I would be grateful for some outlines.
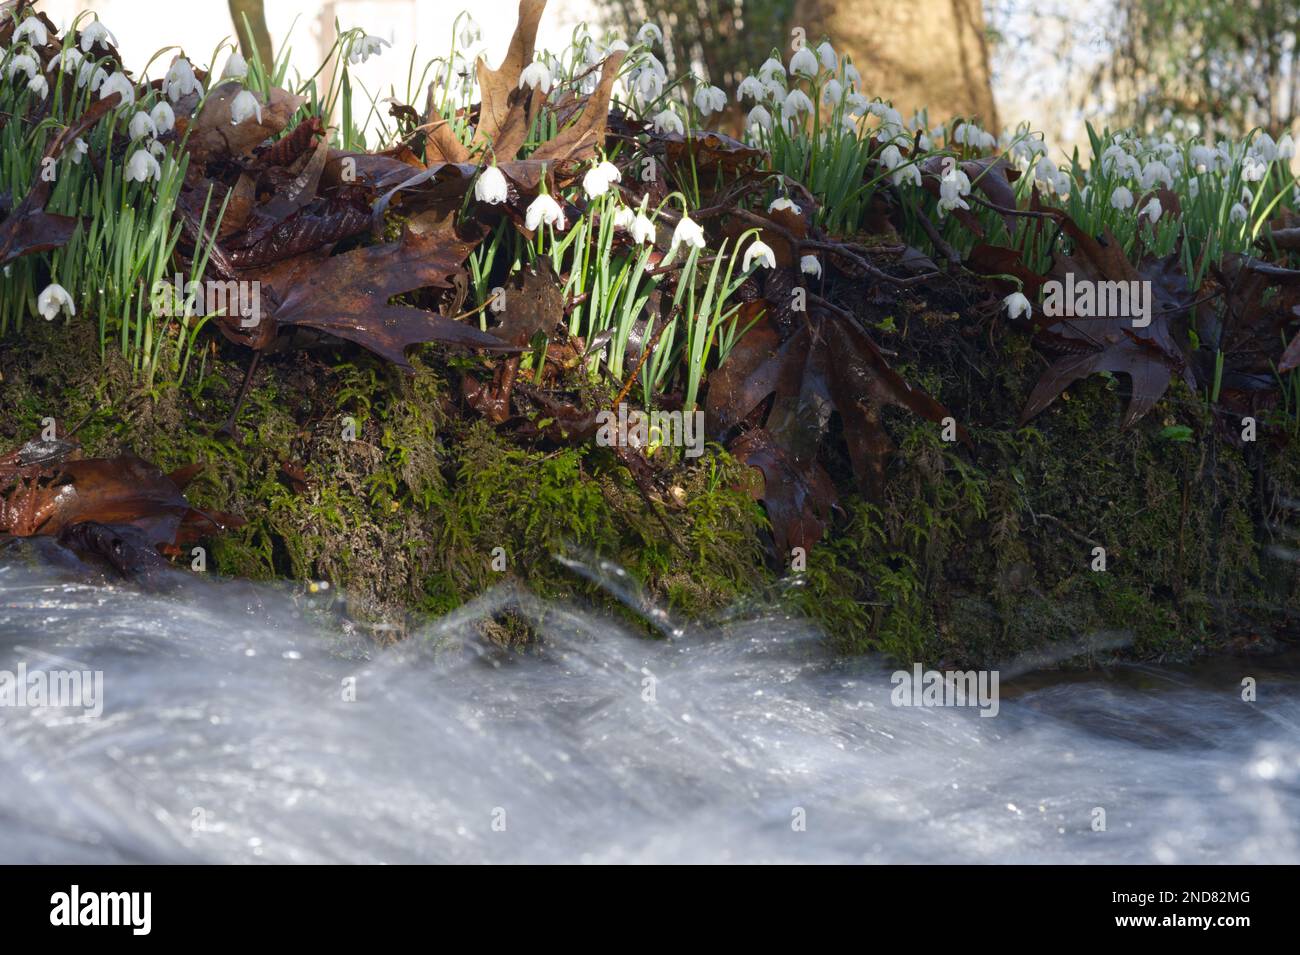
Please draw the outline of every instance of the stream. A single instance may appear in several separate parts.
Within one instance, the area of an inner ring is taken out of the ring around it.
[[[1192,667],[1121,666],[1087,673],[1035,670],[1025,662],[1002,667],[998,714],[988,719],[976,707],[902,707],[891,704],[893,667],[877,659],[837,659],[807,623],[770,613],[736,611],[705,626],[680,628],[656,611],[654,620],[671,638],[647,639],[594,612],[502,587],[386,650],[327,621],[301,590],[187,576],[153,593],[118,584],[87,585],[65,571],[0,556],[0,674],[60,670],[103,674],[95,714],[88,706],[0,705],[0,862],[777,862],[1300,863],[1300,658],[1230,657]],[[526,617],[545,638],[543,650],[512,656],[496,651],[478,636],[483,621],[507,611]],[[585,568],[633,604],[638,599],[613,568]],[[1242,678],[1256,679],[1258,699],[1242,701]]]

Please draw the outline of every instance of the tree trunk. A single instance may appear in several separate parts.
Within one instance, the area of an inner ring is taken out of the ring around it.
[[[265,18],[264,0],[227,0],[231,16],[239,42],[241,52],[245,59],[252,62],[255,49],[266,71],[270,73],[274,66],[274,53]]]
[[[996,112],[991,88],[988,48],[981,0],[797,0],[793,24],[805,28],[809,43],[815,46],[828,36],[837,52],[849,54],[862,76],[862,93],[891,100],[907,120],[916,109],[927,108],[932,125],[956,116],[976,117],[987,130],[998,132]]]

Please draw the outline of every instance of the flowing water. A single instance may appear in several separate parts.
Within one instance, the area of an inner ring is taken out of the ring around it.
[[[891,705],[891,668],[876,660],[837,660],[806,624],[781,617],[739,614],[705,628],[677,630],[660,614],[663,640],[633,635],[601,615],[501,589],[388,650],[324,625],[300,593],[190,577],[172,593],[81,583],[55,570],[0,562],[0,672],[55,668],[103,671],[103,713],[31,705],[0,707],[0,862],[852,861],[856,862],[1300,862],[1300,681],[1295,661],[1235,659],[1196,669],[1117,668],[1089,675],[1024,673],[1025,662],[1003,668],[999,713],[983,718],[976,708],[907,708]],[[522,657],[492,652],[478,636],[483,621],[506,610],[532,620],[547,647]],[[575,565],[637,603],[616,572]],[[1258,680],[1258,701],[1242,702],[1242,677]]]

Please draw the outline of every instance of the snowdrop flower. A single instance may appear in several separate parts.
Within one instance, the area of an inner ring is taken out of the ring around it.
[[[770,130],[772,125],[772,117],[768,110],[760,104],[751,109],[747,117],[747,127],[758,127],[763,130]]]
[[[909,163],[898,168],[891,175],[892,182],[896,186],[900,186],[908,182],[915,186],[921,186],[922,182],[922,178],[920,170],[917,165],[913,163]]]
[[[1123,186],[1117,186],[1110,197],[1110,203],[1112,207],[1117,210],[1125,210],[1131,208],[1134,203],[1134,198],[1131,191],[1127,188]]]
[[[848,112],[856,116],[862,116],[868,111],[869,103],[864,95],[855,91],[851,91],[846,95],[845,102]]]
[[[766,83],[778,76],[784,79],[786,75],[786,71],[784,66],[781,61],[773,57],[769,57],[760,67],[757,76]]]
[[[116,72],[104,79],[99,86],[99,93],[100,99],[104,99],[115,93],[119,93],[121,97],[121,106],[133,105],[135,96],[134,86],[124,73]]]
[[[971,185],[969,178],[962,168],[954,163],[940,178],[940,188],[941,198],[951,199],[968,195],[970,191]]]
[[[49,90],[49,86],[48,82],[44,76],[39,74],[29,80],[26,88],[42,100],[48,96]]]
[[[1158,197],[1152,197],[1138,214],[1139,219],[1147,217],[1153,226],[1158,222],[1162,214],[1162,206]]]
[[[656,24],[647,22],[638,30],[636,37],[636,42],[641,46],[661,45],[663,40],[662,32]]]
[[[42,21],[34,16],[29,16],[15,29],[12,38],[14,46],[25,39],[33,46],[44,46],[48,41],[48,33]]]
[[[796,89],[790,91],[785,98],[782,108],[783,115],[788,119],[801,113],[812,113],[814,108],[811,100],[803,91]]]
[[[154,106],[149,115],[157,130],[156,135],[160,135],[174,129],[175,115],[173,110],[167,102],[161,101]]]
[[[169,68],[164,80],[164,87],[170,100],[175,103],[188,94],[201,92],[202,88],[196,77],[191,64],[186,58],[180,57],[173,62]]]
[[[71,296],[65,288],[56,283],[52,283],[43,290],[38,297],[38,312],[48,321],[53,321],[62,311],[72,318],[76,315],[76,308]]]
[[[27,54],[16,54],[11,58],[8,68],[8,79],[12,81],[16,73],[21,71],[25,73],[29,81],[37,75],[38,69],[35,58]]]
[[[632,85],[635,91],[642,101],[651,102],[659,98],[662,93],[666,80],[666,72],[656,59],[653,64],[642,67],[633,72]]]
[[[654,224],[645,214],[646,200],[644,198],[630,228],[630,234],[633,241],[638,244],[644,244],[653,242],[656,232]]]
[[[1244,160],[1242,167],[1242,179],[1246,182],[1257,182],[1262,180],[1266,174],[1267,168],[1266,164],[1258,158],[1249,154]]]
[[[706,117],[715,112],[720,112],[726,108],[727,97],[724,91],[716,86],[706,85],[701,85],[694,94],[694,103],[701,114]]]
[[[819,72],[819,65],[817,57],[808,47],[804,46],[795,52],[791,58],[789,68],[790,73],[814,78]]]
[[[688,215],[684,214],[675,228],[670,244],[670,248],[663,262],[667,263],[675,257],[677,248],[683,243],[690,247],[698,249],[705,249],[706,243],[703,228],[697,223],[690,219]]]
[[[1233,223],[1244,223],[1249,217],[1249,212],[1245,205],[1237,203],[1230,209],[1230,221]]]
[[[673,132],[684,135],[685,129],[681,118],[669,108],[662,111],[653,117],[654,128],[657,133],[668,133]]]
[[[614,212],[612,221],[615,228],[624,231],[629,231],[634,223],[636,212],[631,208],[621,204]]]
[[[1032,315],[1032,307],[1027,297],[1022,292],[1015,292],[1004,298],[1003,305],[1007,312],[1009,318],[1013,320],[1023,317],[1028,318]]]
[[[764,98],[766,91],[762,81],[754,76],[747,76],[739,84],[736,95],[737,104],[748,98],[757,103]]]
[[[222,79],[233,79],[242,80],[246,78],[248,70],[248,65],[246,60],[238,50],[232,52],[228,59],[221,75]]]
[[[764,82],[766,94],[773,104],[780,104],[784,100],[786,93],[786,89],[784,84],[784,80],[776,77],[772,77]]]
[[[1217,153],[1212,149],[1203,145],[1194,145],[1190,151],[1191,159],[1197,173],[1205,173],[1217,167]]]
[[[857,68],[851,63],[846,63],[844,67],[844,73],[846,81],[855,86],[861,86],[861,75]]]
[[[838,57],[833,47],[829,41],[823,41],[817,48],[816,52],[822,67],[828,71],[834,71],[838,64]]]
[[[1199,176],[1193,176],[1188,179],[1187,184],[1189,195],[1193,200],[1199,196],[1200,181]]]
[[[777,197],[768,205],[768,212],[789,211],[796,215],[801,215],[801,208],[795,203],[787,197]]]
[[[593,199],[606,193],[612,183],[621,181],[621,174],[618,168],[608,161],[602,161],[584,175],[582,186],[588,198]]]
[[[151,155],[156,158],[160,159],[166,155],[166,147],[156,139],[149,143],[148,148]]]
[[[822,273],[822,268],[820,262],[816,256],[812,255],[805,255],[801,257],[800,264],[801,272],[814,277],[820,277]]]
[[[463,15],[463,22],[458,35],[458,39],[461,46],[467,48],[481,38],[481,28],[475,19],[466,11]]]
[[[842,84],[836,79],[830,79],[826,84],[823,91],[822,99],[827,105],[834,106],[839,104],[844,95],[844,89]]]
[[[85,60],[82,54],[73,46],[60,51],[58,55],[51,59],[48,69],[53,71],[56,67],[65,73],[71,73],[79,70]]]
[[[370,57],[381,55],[385,46],[392,46],[389,42],[378,37],[363,34],[353,45],[349,53],[349,61],[354,64],[367,62]]]
[[[261,103],[254,93],[246,89],[240,92],[231,103],[230,110],[233,125],[239,124],[251,117],[255,116],[258,124],[262,123]]]
[[[757,258],[759,267],[776,269],[776,262],[774,252],[770,247],[759,239],[755,239],[748,247],[742,260],[742,271],[748,271]]]
[[[88,85],[91,91],[99,90],[107,79],[108,75],[104,69],[91,62],[85,62],[79,67],[76,85],[78,89]]]
[[[540,89],[542,93],[549,93],[553,80],[551,71],[543,61],[534,61],[522,71],[519,78],[518,87],[522,88],[526,86],[532,89]]]
[[[508,197],[508,187],[507,182],[503,174],[495,164],[485,168],[476,180],[474,190],[476,200],[490,204],[498,204],[504,202]]]
[[[1143,169],[1140,177],[1141,189],[1145,191],[1151,189],[1158,183],[1162,183],[1169,188],[1173,188],[1173,176],[1167,165],[1162,162],[1154,160],[1147,163]]]
[[[126,168],[125,177],[126,181],[134,181],[145,182],[151,178],[157,180],[161,178],[161,169],[157,159],[146,149],[142,148],[136,150],[131,156]]]
[[[130,138],[133,142],[148,136],[156,138],[158,134],[156,125],[147,112],[139,111],[132,116],[128,126],[128,131]]]
[[[1061,198],[1068,198],[1074,184],[1073,180],[1068,173],[1063,170],[1058,173],[1052,184],[1053,191]]]
[[[74,141],[70,150],[65,152],[65,156],[75,165],[79,165],[83,156],[88,152],[88,146],[82,139],[78,137]]]
[[[525,223],[527,230],[536,231],[543,225],[550,225],[559,231],[563,231],[566,225],[562,208],[552,197],[545,193],[540,193],[529,206],[526,212]]]
[[[1290,133],[1286,133],[1278,140],[1277,147],[1276,158],[1279,160],[1291,160],[1295,155],[1295,143]]]
[[[80,45],[82,53],[89,53],[92,47],[97,43],[116,46],[117,42],[115,36],[103,25],[102,21],[96,19],[83,27],[80,31]]]
[[[1267,132],[1261,131],[1251,145],[1251,149],[1262,162],[1267,163],[1274,161],[1277,157],[1277,144]]]
[[[897,145],[891,143],[883,148],[879,155],[879,159],[882,165],[887,169],[892,170],[898,167],[902,163],[903,159],[901,152]]]

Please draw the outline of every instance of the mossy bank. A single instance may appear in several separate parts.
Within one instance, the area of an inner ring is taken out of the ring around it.
[[[608,449],[527,445],[467,413],[456,397],[459,371],[435,351],[414,355],[415,374],[406,376],[357,350],[325,348],[286,352],[263,361],[241,415],[238,441],[215,433],[234,401],[246,355],[214,349],[185,386],[142,391],[112,351],[101,357],[93,328],[39,323],[0,349],[0,440],[9,447],[36,435],[47,416],[76,431],[86,455],[107,456],[129,450],[167,470],[200,461],[205,467],[186,493],[193,504],[243,516],[247,524],[208,541],[209,571],[240,578],[327,581],[347,598],[346,613],[387,640],[420,616],[447,612],[496,584],[515,579],[541,596],[592,601],[625,615],[619,604],[553,559],[555,553],[596,554],[624,566],[660,604],[689,620],[741,603],[809,615],[844,652],[882,651],[898,661],[995,665],[1029,651],[1087,666],[1112,658],[1181,659],[1225,649],[1266,649],[1295,637],[1297,565],[1286,559],[1291,500],[1300,498],[1300,454],[1276,434],[1239,447],[1215,434],[1203,399],[1175,388],[1138,426],[1122,432],[1123,380],[1097,376],[1081,384],[1027,428],[1016,427],[1015,414],[1042,364],[1022,336],[986,336],[971,315],[908,299],[871,328],[907,379],[928,389],[968,426],[974,447],[944,441],[938,426],[900,414],[885,421],[898,446],[882,502],[842,495],[842,514],[797,575],[771,558],[763,510],[747,494],[747,472],[713,444],[701,459],[679,463],[663,477],[667,493],[652,509]],[[530,638],[524,625],[502,620],[498,638],[519,643]],[[848,486],[846,461],[824,462]],[[1095,569],[1097,547],[1105,549],[1105,571]]]

